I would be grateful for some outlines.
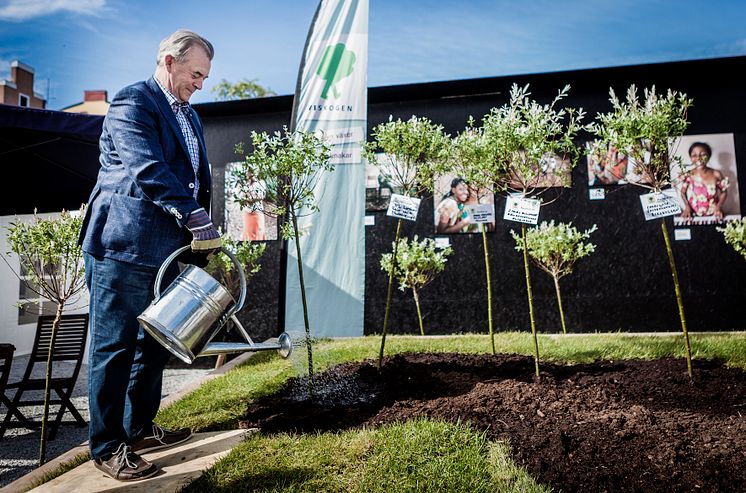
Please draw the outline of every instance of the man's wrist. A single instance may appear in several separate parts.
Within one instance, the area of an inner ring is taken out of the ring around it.
[[[212,222],[210,218],[207,214],[204,208],[200,208],[195,210],[190,213],[187,219],[186,226],[192,232],[196,231],[200,231],[207,228],[214,227]]]

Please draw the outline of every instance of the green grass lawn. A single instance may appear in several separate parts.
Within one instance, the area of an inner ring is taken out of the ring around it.
[[[492,442],[466,426],[420,419],[400,424],[383,426],[379,429],[295,436],[284,434],[268,436],[254,435],[232,451],[229,455],[188,486],[185,491],[238,492],[349,492],[372,493],[411,492],[549,492],[549,488],[538,485],[526,472],[515,466],[510,457],[509,449],[505,444]]]
[[[185,490],[202,491],[364,492],[448,491],[455,492],[507,491],[526,492],[550,491],[548,487],[538,484],[512,462],[507,444],[487,440],[484,435],[464,425],[420,419],[409,422],[370,429],[296,436],[286,434],[253,436],[241,444]],[[235,429],[251,401],[274,392],[289,378],[307,372],[305,348],[296,348],[296,355],[285,361],[273,353],[260,353],[224,376],[210,381],[159,413],[158,421],[166,427],[191,426],[196,431],[208,429]],[[651,359],[663,357],[684,357],[683,336],[639,336],[620,333],[564,336],[540,335],[539,340],[542,361],[573,364],[602,360]],[[408,352],[490,353],[490,338],[480,335],[458,335],[443,337],[387,336],[386,355]],[[381,337],[367,337],[319,341],[314,347],[314,368],[317,373],[338,363],[377,358]],[[693,358],[716,360],[730,366],[746,369],[746,334],[707,335],[691,334]],[[531,335],[527,333],[498,333],[495,344],[499,353],[533,355]]]

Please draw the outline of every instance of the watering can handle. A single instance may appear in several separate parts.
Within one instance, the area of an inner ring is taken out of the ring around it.
[[[233,253],[224,247],[220,247],[220,251],[228,256],[237,268],[240,280],[240,292],[238,301],[232,309],[226,315],[226,319],[240,310],[244,303],[246,295],[246,279],[243,267]],[[161,294],[160,290],[163,276],[167,268],[174,259],[183,252],[192,247],[189,244],[173,252],[162,264],[157,274],[154,284],[154,302],[160,298]]]

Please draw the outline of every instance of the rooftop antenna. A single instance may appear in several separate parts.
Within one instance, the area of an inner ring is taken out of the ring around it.
[[[50,95],[51,89],[51,78],[47,77],[46,99],[47,105],[52,99],[56,99],[55,97]]]

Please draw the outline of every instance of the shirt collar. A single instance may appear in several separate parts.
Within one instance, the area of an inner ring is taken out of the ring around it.
[[[153,76],[155,81],[164,94],[170,106],[176,110],[180,108],[189,108],[190,106],[188,102],[181,102],[169,91],[164,87],[156,76]]]

